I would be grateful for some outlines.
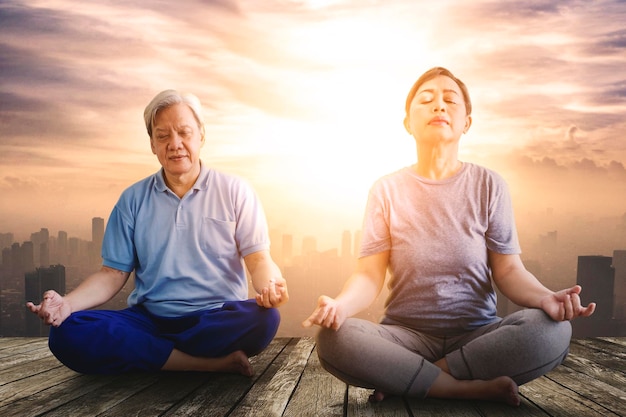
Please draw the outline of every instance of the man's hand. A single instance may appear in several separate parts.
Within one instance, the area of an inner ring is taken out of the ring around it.
[[[30,311],[40,317],[45,324],[57,327],[71,314],[71,307],[65,299],[55,291],[49,290],[44,293],[42,303],[37,305],[29,301],[26,305]]]
[[[268,286],[263,288],[256,296],[256,301],[258,305],[267,308],[273,308],[278,307],[286,303],[289,299],[287,284],[285,279],[281,277],[270,280]]]
[[[338,330],[345,320],[346,316],[343,312],[340,303],[336,300],[327,296],[323,295],[318,298],[318,306],[310,316],[302,323],[303,327],[310,327],[313,325],[317,325],[328,328]]]
[[[559,291],[543,298],[540,304],[542,309],[555,321],[560,321],[571,320],[578,317],[588,317],[595,311],[596,303],[591,303],[585,307],[581,306],[580,294],[582,287],[578,285],[573,287]]]

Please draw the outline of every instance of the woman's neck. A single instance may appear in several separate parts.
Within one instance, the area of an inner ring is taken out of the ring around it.
[[[458,147],[454,146],[422,146],[418,148],[417,156],[418,154],[417,163],[414,168],[418,175],[428,179],[439,180],[451,177],[458,173],[462,166],[462,162],[458,160]]]

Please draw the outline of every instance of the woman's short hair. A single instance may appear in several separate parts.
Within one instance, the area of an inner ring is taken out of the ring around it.
[[[438,76],[446,76],[452,79],[459,87],[463,95],[467,115],[471,115],[472,107],[468,90],[465,84],[451,73],[448,69],[441,67],[434,67],[422,74],[412,87],[406,99],[405,107],[406,117],[409,117],[410,107],[411,103],[419,88],[426,82]]]
[[[195,95],[188,93],[181,93],[173,89],[169,89],[163,91],[156,95],[146,107],[144,111],[144,119],[147,131],[149,136],[152,137],[152,134],[155,120],[157,113],[161,110],[176,104],[185,104],[191,109],[198,124],[203,139],[206,131],[205,130],[202,114],[202,106],[199,99]]]

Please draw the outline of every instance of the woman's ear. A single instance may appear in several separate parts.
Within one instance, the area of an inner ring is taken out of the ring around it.
[[[467,115],[466,118],[465,126],[463,132],[464,134],[467,133],[467,132],[471,126],[472,122],[472,117],[471,115]]]
[[[403,123],[406,130],[409,134],[412,134],[410,128],[409,116],[405,116]]]

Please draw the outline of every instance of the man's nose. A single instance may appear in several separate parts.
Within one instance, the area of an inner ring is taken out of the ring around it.
[[[171,149],[176,149],[181,145],[182,141],[182,139],[180,135],[176,133],[174,133],[170,136],[170,140],[168,142],[168,148]]]

